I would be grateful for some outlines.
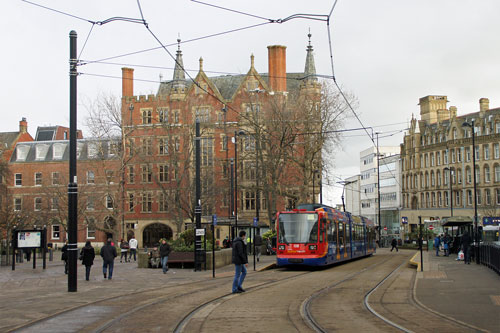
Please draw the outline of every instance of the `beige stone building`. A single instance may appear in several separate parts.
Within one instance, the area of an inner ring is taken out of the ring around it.
[[[491,220],[487,217],[500,217],[500,108],[490,109],[488,98],[481,98],[479,102],[479,111],[457,116],[457,108],[453,106],[447,107],[447,96],[427,96],[420,99],[420,120],[412,117],[409,130],[404,137],[404,141],[401,145],[402,179],[402,196],[403,208],[400,216],[407,218],[409,231],[416,230],[419,216],[424,220],[439,219],[451,216],[466,216],[472,219],[474,215],[474,197],[473,152],[476,160],[476,182],[478,221],[479,225],[487,224]],[[474,125],[475,143],[473,148],[471,127],[464,126],[465,122]]]

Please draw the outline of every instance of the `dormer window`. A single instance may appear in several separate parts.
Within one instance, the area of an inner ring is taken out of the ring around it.
[[[16,150],[17,154],[17,158],[15,159],[18,161],[22,161],[26,160],[30,147],[26,145],[24,146],[17,146]]]
[[[62,159],[66,146],[66,144],[58,143],[53,145],[53,159]]]
[[[44,160],[47,154],[49,146],[45,144],[39,144],[37,145],[36,146],[36,160]]]
[[[98,143],[94,142],[92,142],[88,144],[88,158],[93,158],[97,157],[98,151]]]
[[[77,152],[77,158],[79,159],[81,157],[81,153],[83,149],[84,145],[84,143],[82,142],[78,142],[77,145],[77,149],[76,154]]]

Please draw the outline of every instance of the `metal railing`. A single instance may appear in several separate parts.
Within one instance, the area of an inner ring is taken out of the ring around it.
[[[479,245],[479,257],[480,263],[488,267],[496,272],[500,275],[500,244],[492,243],[483,243]]]

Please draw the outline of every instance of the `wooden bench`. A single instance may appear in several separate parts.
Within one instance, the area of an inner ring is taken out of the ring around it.
[[[172,252],[169,254],[168,261],[168,265],[175,264],[173,265],[180,264],[182,269],[183,267],[184,269],[184,265],[187,264],[191,267],[194,267],[194,253],[192,252]]]

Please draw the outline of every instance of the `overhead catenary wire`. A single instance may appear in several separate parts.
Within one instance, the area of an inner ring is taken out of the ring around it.
[[[330,21],[338,0],[335,0],[329,14],[328,15],[320,14],[305,14],[303,13],[293,14],[283,19],[272,19],[237,11],[227,8],[216,6],[221,9],[227,10],[254,17],[266,20],[266,22],[245,27],[226,31],[193,39],[186,42],[208,38],[232,32],[238,31],[272,23],[277,23],[281,24],[294,19],[306,19],[324,21],[327,23],[332,72],[332,76],[324,76],[332,79],[337,88],[344,99],[347,105],[372,141],[374,144],[374,139],[370,135],[349,101],[338,84],[334,74],[333,51],[331,40],[330,25]],[[139,11],[141,15],[141,19],[117,16],[100,21],[94,21],[52,8],[38,4],[34,2],[26,0],[21,1],[36,6],[64,15],[77,19],[85,21],[93,25],[102,25],[116,21],[123,21],[132,23],[136,23],[144,25],[161,46],[157,47],[125,54],[130,55],[156,49],[163,48],[169,54],[171,58],[175,60],[173,56],[150,29],[145,19],[139,0],[137,0]],[[217,96],[206,91],[211,96],[215,98],[224,105],[224,102]],[[182,69],[195,84],[197,84],[184,68],[180,66]],[[121,56],[110,57],[100,60],[109,60],[126,55],[119,55]],[[86,44],[93,28],[92,28],[87,37]],[[201,4],[208,5],[200,1],[194,1]],[[79,63],[79,65],[89,64],[88,63]],[[239,112],[231,108],[234,111]]]

